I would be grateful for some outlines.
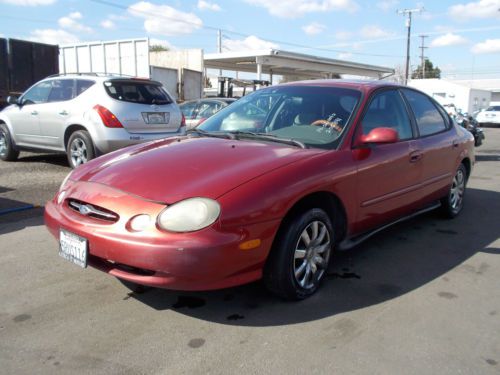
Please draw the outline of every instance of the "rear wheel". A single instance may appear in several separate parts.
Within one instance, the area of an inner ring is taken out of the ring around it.
[[[19,151],[15,150],[9,130],[5,124],[0,124],[0,159],[6,161],[16,161],[19,155]]]
[[[89,133],[84,130],[74,131],[70,137],[68,141],[67,150],[67,156],[69,164],[71,168],[75,168],[82,164],[86,163],[95,157],[93,143]]]
[[[275,294],[288,300],[298,300],[306,298],[315,293],[319,287],[326,274],[334,241],[334,233],[331,221],[327,214],[322,209],[314,208],[296,216],[286,224],[280,231],[270,254],[264,270],[264,280],[268,289]]]
[[[467,173],[464,164],[460,164],[459,168],[458,168],[454,177],[447,196],[441,199],[442,209],[444,215],[449,218],[453,218],[457,216],[461,211],[463,207],[464,201],[465,191],[467,179]]]

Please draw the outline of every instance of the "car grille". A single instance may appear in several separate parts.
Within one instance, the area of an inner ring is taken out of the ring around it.
[[[89,217],[108,222],[113,223],[119,221],[119,215],[111,211],[101,207],[91,204],[74,199],[69,199],[68,204],[69,208],[78,213],[84,216]]]

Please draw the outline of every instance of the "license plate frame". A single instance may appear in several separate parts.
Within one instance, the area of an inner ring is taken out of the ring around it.
[[[86,268],[88,261],[88,239],[85,238],[74,233],[61,228],[59,238],[59,255],[66,260],[73,263],[82,268]]]
[[[170,114],[169,112],[146,112],[145,115],[146,120],[147,118],[147,123],[151,125],[158,125],[169,124]]]

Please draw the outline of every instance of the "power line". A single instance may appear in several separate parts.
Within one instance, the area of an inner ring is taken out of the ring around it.
[[[201,25],[198,23],[177,18],[170,17],[163,15],[134,9],[134,12],[152,17],[166,19],[164,20],[174,21],[178,23],[184,23],[200,28],[216,31],[220,30],[225,33],[236,35],[243,37],[248,37],[253,36],[250,34],[242,33],[220,28],[215,26],[205,25]],[[266,41],[278,44],[291,46],[297,48],[340,53],[350,53],[354,55],[378,57],[402,57],[400,56],[357,52],[325,48],[315,47],[273,39],[261,38]],[[105,0],[89,0],[89,1],[112,7],[128,11],[129,7],[120,4]]]

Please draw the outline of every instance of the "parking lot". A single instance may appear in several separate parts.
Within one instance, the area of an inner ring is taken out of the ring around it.
[[[327,279],[319,293],[302,302],[284,302],[268,294],[260,283],[213,292],[187,293],[153,289],[131,291],[116,280],[94,269],[81,269],[57,256],[57,243],[44,227],[42,206],[56,191],[69,169],[64,155],[22,153],[19,161],[14,163],[0,162],[0,246],[0,364],[0,373],[15,374],[91,373],[96,374],[181,373],[220,374],[248,373],[425,374],[496,374],[500,373],[500,190],[500,129],[486,128],[486,142],[476,150],[476,164],[469,182],[464,211],[457,219],[448,222],[433,212],[390,228],[348,252],[335,254]]]

